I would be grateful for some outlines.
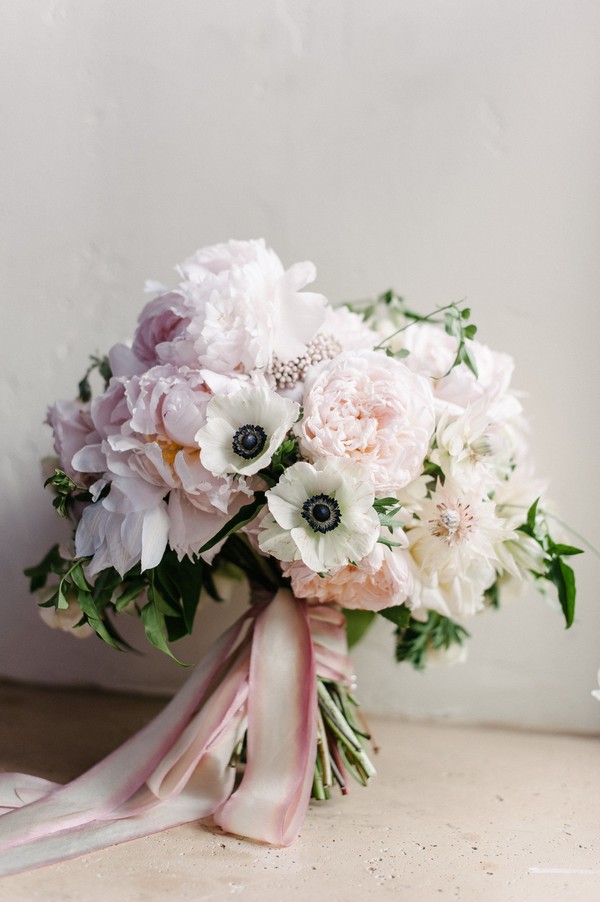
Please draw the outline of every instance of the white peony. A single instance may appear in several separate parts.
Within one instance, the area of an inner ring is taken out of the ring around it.
[[[311,262],[296,263],[286,271],[276,253],[261,239],[252,241],[233,241],[201,249],[181,265],[180,270],[184,280],[179,289],[186,299],[188,307],[200,310],[200,314],[192,317],[185,333],[192,342],[199,365],[215,371],[232,374],[237,371],[249,373],[257,369],[266,370],[274,356],[284,361],[300,356],[324,322],[326,299],[320,294],[301,290],[315,279],[316,271]]]
[[[296,463],[285,471],[276,486],[267,492],[268,512],[262,521],[258,541],[261,550],[283,561],[301,560],[314,572],[325,572],[361,560],[373,550],[379,536],[379,519],[373,507],[374,489],[367,470],[349,461],[330,460],[317,462],[314,466],[305,462]]]

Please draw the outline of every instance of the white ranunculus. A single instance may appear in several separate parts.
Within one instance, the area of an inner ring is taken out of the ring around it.
[[[296,463],[286,470],[275,487],[267,492],[268,512],[262,521],[258,541],[260,548],[266,553],[286,562],[301,560],[314,572],[326,572],[353,562],[357,563],[372,551],[379,536],[379,519],[373,507],[374,489],[368,473],[363,467],[352,462],[340,460],[318,461],[314,466],[305,462]]]
[[[215,395],[206,407],[206,424],[199,429],[194,438],[200,447],[200,459],[205,468],[216,476],[234,473],[250,476],[255,474],[269,464],[273,455],[297,419],[300,409],[296,402],[280,396],[265,386],[249,385],[227,394]]]

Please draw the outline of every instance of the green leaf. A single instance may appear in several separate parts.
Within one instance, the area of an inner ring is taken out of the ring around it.
[[[344,609],[344,613],[346,620],[346,632],[349,649],[351,648],[361,640],[372,624],[375,619],[375,613],[371,611],[354,609]]]
[[[165,554],[161,562],[154,571],[158,586],[168,591],[168,600],[172,605],[177,616],[183,619],[188,633],[192,632],[193,623],[202,588],[208,581],[212,582],[210,575],[210,567],[200,559],[191,560],[188,556],[179,561],[175,552],[169,549]]]
[[[389,508],[398,507],[399,505],[398,499],[392,496],[381,498],[376,498],[373,504],[374,509],[378,514],[385,513]]]
[[[530,530],[535,531],[537,511],[540,498],[538,497],[531,505],[527,512],[526,519],[526,524]]]
[[[576,593],[575,574],[571,567],[559,558],[555,558],[550,565],[547,573],[547,577],[556,587],[558,594],[560,604],[564,615],[567,629],[573,624],[574,618]]]
[[[30,579],[30,591],[33,592],[45,586],[48,578],[49,574],[61,573],[64,568],[64,562],[59,550],[59,545],[55,544],[48,552],[39,564],[24,569],[24,575]]]
[[[109,383],[112,376],[109,360],[107,356],[99,357],[91,354],[90,359],[92,362],[83,377],[78,384],[78,393],[79,400],[85,403],[91,400],[92,394],[89,378],[94,369],[98,369],[99,372],[104,381],[104,391],[108,388]]]
[[[66,593],[70,585],[67,580],[63,577],[60,582],[58,587],[57,594],[57,600],[56,607],[59,609],[66,610],[70,606],[66,597]]]
[[[395,512],[391,512],[387,514],[379,514],[380,525],[389,527],[388,528],[392,531],[394,527],[403,528],[405,524],[401,521],[395,518]]]
[[[549,551],[556,556],[570,556],[584,553],[583,550],[574,546],[558,543],[551,543]]]
[[[158,649],[166,654],[176,662],[182,666],[187,666],[177,659],[170,650],[165,637],[166,631],[165,618],[164,614],[158,608],[154,600],[151,600],[141,611],[141,618],[146,636],[149,642]]]
[[[92,396],[91,388],[89,380],[89,375],[87,372],[78,384],[78,396],[79,400],[85,403],[90,401]]]
[[[396,542],[390,539],[383,535],[377,539],[377,542],[391,548],[399,547],[403,547],[402,543]]]
[[[460,322],[457,318],[455,309],[453,308],[444,313],[444,328],[446,333],[454,337],[459,337],[461,328]]]
[[[205,573],[209,567],[201,560],[194,562],[185,557],[181,564],[183,568],[181,590],[182,588],[182,601],[183,617],[187,628],[188,634],[192,632],[193,625],[197,608],[200,600],[200,595],[205,579]]]
[[[57,609],[58,603],[58,589],[44,602],[38,602],[38,607],[49,608],[53,607]]]
[[[80,589],[77,595],[77,601],[81,609],[86,616],[88,623],[100,638],[109,645],[118,651],[122,650],[118,643],[108,630],[104,622],[101,614],[97,608],[92,594],[88,591],[84,591]]]
[[[189,634],[188,630],[183,617],[175,617],[165,616],[165,624],[168,642],[174,642],[179,640]]]
[[[386,619],[390,621],[400,628],[407,627],[411,619],[410,610],[404,605],[396,605],[380,610],[378,613]]]
[[[463,344],[461,347],[459,354],[460,360],[462,362],[466,365],[476,378],[478,378],[478,371],[476,363],[474,358],[467,346]]]
[[[77,588],[87,592],[90,592],[90,587],[85,577],[81,564],[79,563],[71,569],[70,572],[72,582]]]
[[[118,597],[115,602],[115,608],[117,612],[121,612],[146,589],[147,583],[145,579],[140,577],[141,578],[133,579],[129,583],[124,583],[125,587],[123,591]]]
[[[245,505],[198,551],[199,555],[204,553],[254,519],[258,512],[266,503],[266,499],[264,491],[255,493],[253,501]]]

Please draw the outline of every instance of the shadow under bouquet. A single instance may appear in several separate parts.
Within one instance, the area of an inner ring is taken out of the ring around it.
[[[172,642],[203,626],[196,614],[201,594],[218,599],[222,578],[247,581],[250,601],[242,617],[217,640],[161,715],[106,759],[65,787],[19,773],[0,776],[0,874],[34,867],[207,816],[225,832],[283,846],[296,840],[311,796],[327,800],[336,786],[345,794],[352,778],[365,785],[373,773],[366,723],[356,702],[353,667],[347,651],[379,614],[394,624],[398,659],[425,666],[428,656],[461,644],[467,635],[465,620],[499,603],[499,592],[507,582],[529,580],[556,587],[567,627],[574,621],[575,577],[565,559],[579,550],[552,539],[529,457],[521,404],[511,389],[512,359],[477,342],[469,310],[458,302],[421,315],[390,290],[372,302],[333,308],[322,295],[304,289],[316,277],[312,263],[299,263],[286,270],[273,250],[260,241],[232,241],[200,250],[178,268],[180,283],[172,290],[153,285],[155,296],[142,310],[131,344],[116,344],[105,357],[96,357],[79,386],[78,400],[55,402],[48,413],[58,460],[49,480],[58,513],[74,522],[72,548],[53,547],[40,564],[26,571],[48,618],[80,635],[94,633],[115,648],[128,646],[116,627],[121,611],[136,612],[149,642],[173,657]],[[91,378],[104,380],[103,388],[92,397]]]

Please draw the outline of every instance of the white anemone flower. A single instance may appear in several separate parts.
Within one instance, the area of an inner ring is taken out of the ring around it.
[[[335,568],[358,562],[373,550],[380,533],[379,519],[373,507],[374,487],[366,469],[352,461],[324,459],[313,465],[306,462],[297,462],[285,471],[276,486],[266,493],[269,511],[262,521],[258,541],[261,550],[283,561],[301,560],[315,572],[327,572]]]
[[[206,410],[207,423],[196,433],[195,439],[200,447],[200,458],[204,467],[216,476],[235,473],[250,477],[269,464],[274,453],[298,418],[300,407],[295,401],[282,397],[264,386],[247,385],[229,394],[215,395],[208,404]]]

